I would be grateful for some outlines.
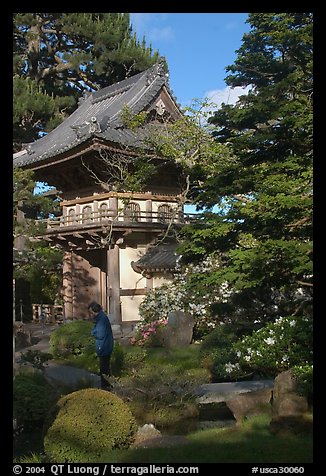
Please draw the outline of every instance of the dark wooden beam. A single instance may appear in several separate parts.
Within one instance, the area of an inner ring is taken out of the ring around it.
[[[141,295],[145,295],[147,291],[147,288],[139,288],[135,289],[120,289],[120,296],[130,296]]]

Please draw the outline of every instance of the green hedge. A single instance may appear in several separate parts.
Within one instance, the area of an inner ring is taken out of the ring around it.
[[[74,392],[63,397],[58,401],[53,412],[54,419],[47,429],[44,439],[44,450],[51,460],[57,463],[74,462],[100,462],[104,453],[113,449],[127,449],[133,441],[137,426],[136,422],[128,406],[122,399],[111,393],[103,390],[89,388]]]
[[[91,336],[91,329],[95,326],[92,322],[84,320],[78,320],[66,324],[56,329],[50,336],[50,351],[55,358],[61,358],[70,355],[79,355],[83,353],[91,353],[95,351],[94,337]]]
[[[45,379],[42,374],[36,373],[19,375],[15,376],[13,383],[13,406],[14,416],[17,420],[18,425],[23,425],[24,429],[34,428],[37,426],[42,426],[45,417],[50,407],[53,402],[53,398],[51,388]]]

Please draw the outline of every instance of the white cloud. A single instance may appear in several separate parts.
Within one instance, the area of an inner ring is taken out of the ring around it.
[[[162,23],[165,23],[169,19],[168,14],[160,13],[131,13],[130,16],[132,26],[138,37],[142,37],[145,33],[146,41],[168,41],[175,38],[174,31],[171,26],[163,26]]]
[[[250,85],[244,88],[239,86],[232,88],[228,86],[223,89],[219,89],[208,91],[205,95],[209,102],[214,103],[213,110],[219,109],[223,103],[230,105],[235,104],[240,96],[248,94],[248,93],[251,88]]]
[[[154,28],[150,30],[149,31],[148,36],[151,41],[163,40],[164,41],[170,40],[174,38],[174,33],[173,29],[169,26],[161,28]]]

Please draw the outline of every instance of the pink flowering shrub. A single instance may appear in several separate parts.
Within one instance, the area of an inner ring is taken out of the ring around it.
[[[144,346],[154,347],[161,346],[160,334],[159,330],[163,328],[167,325],[167,319],[159,319],[149,322],[141,322],[137,327],[135,336],[132,336],[131,343],[135,345]]]

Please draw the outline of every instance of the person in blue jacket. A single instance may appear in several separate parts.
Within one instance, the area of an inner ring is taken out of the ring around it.
[[[110,361],[114,346],[114,342],[112,330],[108,315],[103,310],[102,306],[95,302],[91,302],[88,307],[92,318],[95,322],[95,326],[91,331],[91,335],[95,337],[95,347],[97,355],[99,359],[101,382],[101,388],[105,390],[110,390],[112,387],[107,379],[111,374]]]

